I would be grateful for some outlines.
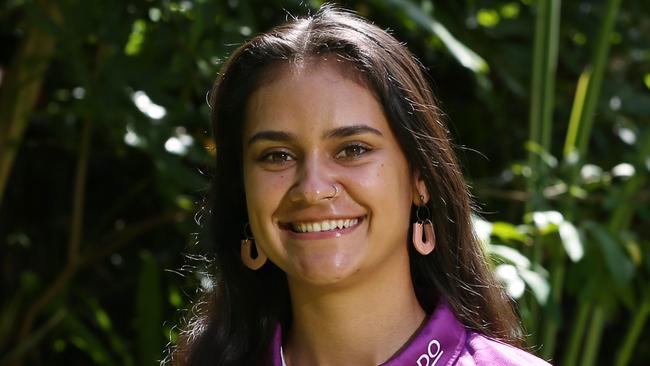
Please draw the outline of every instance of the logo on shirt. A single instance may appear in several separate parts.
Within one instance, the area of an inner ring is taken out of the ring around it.
[[[435,366],[438,361],[443,353],[440,343],[436,339],[432,339],[428,344],[427,348],[427,352],[422,354],[417,360],[417,366]]]

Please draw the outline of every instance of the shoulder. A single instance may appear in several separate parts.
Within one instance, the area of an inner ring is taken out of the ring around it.
[[[526,365],[533,366],[550,366],[549,363],[525,351],[515,347],[472,331],[468,331],[465,346],[457,360],[453,365],[458,366],[513,366]]]

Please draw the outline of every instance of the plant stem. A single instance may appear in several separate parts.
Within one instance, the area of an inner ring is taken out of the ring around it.
[[[541,356],[547,359],[552,358],[555,351],[557,338],[556,334],[559,328],[561,312],[560,308],[563,288],[564,278],[566,270],[565,265],[565,254],[561,252],[554,256],[551,271],[551,296],[547,305],[546,317],[542,347],[543,345]]]
[[[131,224],[122,229],[117,236],[110,241],[110,244],[96,245],[86,245],[89,247],[96,247],[96,250],[84,252],[80,260],[80,267],[92,265],[97,263],[115,253],[138,238],[157,228],[165,225],[171,223],[179,222],[184,220],[186,213],[180,210],[165,212],[158,215]]]
[[[581,164],[577,146],[578,140],[578,136],[581,130],[581,123],[583,120],[584,108],[587,91],[591,79],[592,71],[591,67],[587,67],[581,74],[579,78],[573,104],[563,151],[563,160],[564,164],[568,169],[567,183],[570,188],[575,185],[578,175],[579,168]],[[570,194],[564,203],[565,211],[569,213],[566,219],[572,221],[575,210],[575,201]]]
[[[565,161],[570,161],[576,149],[578,136],[580,129],[580,122],[582,121],[587,90],[591,77],[591,68],[587,67],[581,74],[578,81],[571,112],[563,153],[563,157]]]
[[[7,365],[22,357],[37,344],[54,328],[63,320],[66,314],[66,309],[59,309],[54,315],[37,330],[30,335],[30,337],[16,347],[0,361],[0,365]]]
[[[551,147],[552,118],[554,106],[554,92],[558,50],[560,7],[560,0],[542,0],[537,2],[537,15],[536,19],[532,75],[529,139],[533,143],[541,147],[542,151],[549,152]],[[527,203],[526,212],[531,212],[539,209],[543,202],[542,192],[544,172],[546,168],[538,152],[529,149],[529,163],[531,170],[531,177],[528,182],[528,190],[532,195],[532,199]]]
[[[79,156],[77,162],[75,181],[73,189],[73,200],[72,205],[73,209],[70,226],[70,235],[67,246],[68,250],[68,256],[67,261],[63,269],[55,279],[41,295],[31,305],[27,310],[18,333],[18,345],[22,344],[29,336],[35,321],[42,310],[46,306],[55,298],[77,271],[79,264],[80,244],[82,236],[84,209],[84,203],[86,184],[88,158],[90,151],[90,144],[92,129],[92,122],[86,121],[83,126],[79,147]],[[15,365],[23,364],[20,358],[16,361]]]
[[[56,39],[53,34],[37,25],[31,25],[26,29],[24,40],[17,51],[10,68],[4,72],[6,80],[1,83],[0,94],[0,206],[2,205],[3,197],[18,149],[22,141],[31,111],[38,98],[44,75],[48,67],[55,48]],[[56,23],[61,23],[61,16],[58,10],[57,2],[42,0],[35,4],[39,11],[45,13],[47,18]]]
[[[542,0],[537,2],[537,10],[533,56],[531,92],[531,102],[529,120],[529,141],[541,148],[541,152],[550,152],[550,139],[552,127],[552,117],[554,106],[554,92],[558,50],[560,0]],[[526,203],[526,212],[532,212],[541,209],[543,202],[543,178],[546,167],[541,158],[540,151],[529,148],[528,157],[531,175],[527,182],[527,191],[530,195],[530,199]],[[539,234],[533,238],[532,253],[527,253],[536,265],[542,262],[542,251]],[[535,322],[539,317],[540,307],[535,300],[531,304],[531,317]],[[540,330],[540,324],[535,324],[531,330],[536,336]]]
[[[608,0],[605,10],[605,17],[600,28],[592,61],[593,71],[589,79],[584,102],[584,109],[581,114],[580,130],[578,135],[577,144],[579,159],[584,159],[588,148],[588,144],[594,119],[595,112],[600,96],[601,86],[609,52],[611,35],[613,31],[620,6],[621,0]]]
[[[564,149],[564,157],[566,162],[570,164],[569,186],[575,184],[580,161],[583,161],[588,149],[588,144],[594,119],[595,112],[600,95],[602,81],[609,52],[611,35],[614,28],[621,0],[608,0],[605,9],[605,15],[600,28],[591,63],[582,74],[579,80],[568,132]],[[605,322],[605,310],[601,304],[596,304],[585,346],[582,366],[589,366],[594,364]],[[572,365],[577,356],[577,349],[583,336],[583,329],[575,329],[571,341],[571,345],[568,352],[566,365]],[[583,321],[581,317],[585,316],[582,312],[583,307],[590,307],[589,303],[593,299],[580,299],[579,324]],[[568,217],[572,220],[575,216],[575,206],[570,196],[567,203],[568,211]],[[578,156],[573,156],[575,152]]]
[[[562,365],[571,366],[576,365],[581,344],[582,339],[583,339],[588,318],[591,308],[590,302],[586,301],[581,301],[577,312],[574,325],[573,325],[568,347]]]
[[[538,302],[534,295],[530,294],[529,298],[530,308],[529,306],[530,312],[530,317],[529,315],[530,321],[527,330],[530,335],[528,339],[529,343],[533,345],[538,344],[539,333],[539,329],[540,323],[538,315],[540,311],[540,307]]]
[[[641,308],[636,311],[622,345],[616,357],[615,366],[626,366],[628,363],[631,357],[640,334],[643,329],[648,317],[650,313],[650,299],[646,299],[642,304]]]
[[[591,366],[595,365],[596,360],[605,323],[605,310],[602,304],[597,304],[594,308],[588,333],[586,338],[584,351],[581,366]]]

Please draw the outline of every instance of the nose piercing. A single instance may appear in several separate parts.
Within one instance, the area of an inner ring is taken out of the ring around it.
[[[339,191],[338,187],[334,184],[332,184],[333,189],[334,187],[334,191],[333,195],[325,197],[323,198],[329,200],[333,199],[337,197],[339,193]]]

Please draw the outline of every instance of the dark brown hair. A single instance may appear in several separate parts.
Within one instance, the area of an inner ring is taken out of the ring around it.
[[[441,297],[445,299],[461,322],[471,329],[514,345],[519,344],[520,328],[511,303],[493,277],[480,244],[473,235],[470,196],[454,153],[449,134],[420,64],[404,46],[388,33],[350,12],[326,5],[312,16],[293,20],[252,39],[237,49],[224,66],[211,92],[212,122],[217,149],[215,173],[211,190],[209,218],[203,240],[215,254],[214,273],[215,286],[196,308],[171,358],[174,365],[255,365],[263,362],[273,329],[278,322],[287,326],[291,312],[286,277],[280,269],[269,262],[259,271],[251,271],[241,263],[239,249],[243,226],[247,219],[242,171],[242,135],[244,111],[248,98],[275,66],[331,56],[344,61],[381,102],[385,114],[412,169],[418,169],[431,197],[428,204],[437,239],[436,252],[427,256],[418,255],[409,245],[412,278],[418,299],[425,311],[432,312]]]

